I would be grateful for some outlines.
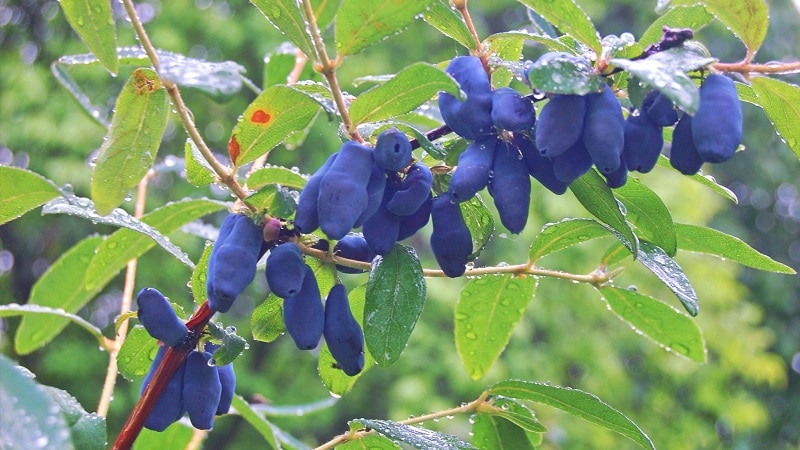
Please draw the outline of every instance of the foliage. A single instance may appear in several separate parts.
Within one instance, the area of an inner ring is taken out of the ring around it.
[[[698,110],[698,81],[709,72],[744,74],[745,83],[736,83],[740,100],[761,109],[793,154],[787,162],[797,168],[800,86],[774,75],[797,73],[800,62],[759,64],[753,58],[770,50],[768,5],[762,0],[658,1],[658,12],[640,34],[601,35],[591,17],[610,16],[607,3],[566,1],[473,2],[437,0],[394,1],[254,1],[241,7],[213,1],[215,12],[164,3],[154,18],[128,0],[121,11],[95,0],[46,5],[34,18],[63,16],[92,54],[75,39],[40,43],[54,61],[51,75],[65,88],[51,109],[71,112],[40,119],[14,111],[15,106],[44,107],[37,95],[55,84],[36,65],[0,75],[19,91],[5,88],[0,156],[0,219],[4,250],[22,266],[26,244],[40,238],[24,229],[65,228],[43,236],[51,263],[0,307],[0,317],[21,317],[1,334],[4,353],[12,350],[40,376],[38,383],[3,356],[3,441],[32,449],[39,435],[61,448],[100,448],[109,436],[119,448],[158,442],[159,448],[185,448],[193,437],[182,420],[160,437],[144,432],[124,420],[136,401],[138,387],[114,382],[117,373],[136,381],[146,373],[158,345],[137,325],[128,332],[133,286],[155,286],[170,297],[180,316],[220,345],[216,363],[234,363],[239,381],[232,405],[244,422],[221,415],[206,440],[208,448],[245,446],[256,435],[270,448],[305,448],[322,440],[322,448],[398,448],[398,442],[416,448],[708,447],[733,440],[744,445],[767,428],[769,410],[762,399],[788,387],[787,365],[772,346],[774,336],[758,322],[762,311],[736,279],[740,266],[794,276],[795,269],[766,255],[734,235],[708,226],[713,214],[742,198],[708,175],[680,176],[662,157],[657,169],[613,190],[593,168],[570,185],[570,193],[557,197],[534,182],[532,207],[526,230],[511,238],[495,225],[496,212],[478,196],[460,206],[474,243],[464,280],[445,280],[432,259],[428,228],[369,263],[346,260],[312,246],[322,235],[294,236],[325,293],[339,280],[349,286],[350,307],[365,332],[365,372],[350,378],[340,371],[326,345],[316,354],[298,354],[284,334],[283,308],[272,293],[265,299],[262,275],[227,314],[210,319],[204,286],[217,211],[246,210],[260,221],[280,217],[288,234],[305,178],[294,164],[312,173],[343,140],[369,141],[391,125],[414,137],[414,158],[432,168],[436,193],[446,191],[454,163],[467,144],[443,125],[435,105],[438,92],[461,96],[457,82],[442,69],[454,49],[480,57],[495,87],[509,86],[534,98],[539,112],[546,93],[587,94],[610,84],[631,115],[647,91],[655,88],[690,115]],[[744,60],[730,64],[718,41],[700,39],[700,30],[715,19],[744,44]],[[668,50],[658,38],[662,26],[691,28],[699,38]],[[214,43],[239,61],[207,62],[189,47]],[[491,23],[505,8],[527,14],[523,31]],[[766,445],[790,447],[800,441],[800,418],[793,424]],[[105,383],[101,364],[83,365],[90,373],[80,373],[75,361],[96,356],[96,342],[109,358]],[[551,51],[561,52],[546,64],[518,62]],[[370,271],[362,276],[336,273],[334,263]],[[746,153],[765,160],[782,158],[749,144]],[[9,156],[31,147],[30,169]],[[356,417],[403,417],[425,410],[437,412],[401,420]],[[0,264],[0,286],[11,293],[5,267]],[[92,386],[76,387],[85,375],[99,380]],[[264,72],[262,87],[244,76]],[[19,434],[10,417],[33,428]],[[96,414],[84,411],[85,402],[99,402]],[[42,206],[45,220],[25,214]],[[52,33],[66,34],[65,25],[51,24]],[[745,140],[756,129],[745,119]],[[76,342],[78,353],[57,350]],[[3,47],[2,60],[19,62]],[[439,420],[469,416],[469,423]],[[328,393],[343,398],[316,402]],[[66,92],[78,101],[65,107]],[[482,38],[475,26],[493,30]],[[153,407],[145,394],[138,405]]]

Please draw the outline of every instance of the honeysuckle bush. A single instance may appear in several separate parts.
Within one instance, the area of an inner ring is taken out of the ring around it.
[[[168,448],[236,446],[235,429],[274,448],[397,448],[399,443],[420,448],[519,448],[569,446],[671,448],[706,447],[729,441],[731,433],[764,429],[770,412],[745,391],[727,392],[746,383],[780,389],[788,383],[785,363],[769,350],[769,332],[750,319],[757,311],[735,278],[740,266],[791,276],[796,272],[731,235],[704,226],[716,211],[736,207],[736,193],[704,174],[686,177],[671,169],[664,155],[652,174],[632,175],[623,188],[611,189],[593,168],[557,197],[533,180],[531,213],[524,231],[512,236],[500,223],[485,191],[462,206],[475,248],[464,278],[444,279],[431,255],[429,227],[371,263],[344,260],[309,245],[321,237],[292,234],[297,197],[307,181],[294,164],[311,174],[345,140],[373,142],[380,131],[394,125],[415,139],[414,157],[434,170],[434,192],[443,193],[466,141],[444,127],[436,108],[440,91],[460,96],[458,84],[442,70],[454,54],[478,56],[490,71],[493,88],[510,86],[535,99],[538,112],[550,94],[586,94],[608,84],[630,115],[650,88],[659,90],[689,115],[698,109],[697,87],[709,72],[734,76],[740,100],[763,112],[794,155],[800,155],[800,88],[776,75],[799,71],[796,56],[775,64],[758,58],[770,21],[764,0],[661,2],[653,6],[661,15],[640,34],[605,35],[575,2],[522,1],[508,6],[528,15],[525,28],[485,33],[477,15],[481,3],[434,1],[254,1],[234,14],[243,21],[263,20],[258,32],[271,42],[288,41],[267,49],[260,81],[226,53],[230,61],[212,62],[170,51],[141,19],[149,10],[126,0],[121,3],[61,1],[61,12],[91,53],[67,54],[52,63],[52,75],[106,133],[104,141],[77,147],[89,170],[70,174],[0,165],[0,220],[12,225],[41,205],[45,222],[63,214],[87,223],[93,231],[59,256],[37,280],[27,299],[0,307],[2,317],[15,317],[12,358],[2,357],[3,441],[15,448],[100,448],[112,440],[115,448]],[[288,348],[276,296],[267,296],[263,281],[254,283],[230,312],[211,317],[206,302],[205,274],[219,216],[229,210],[245,211],[258,222],[280,217],[287,239],[299,241],[321,285],[341,280],[349,287],[350,307],[365,328],[366,364],[363,373],[349,378],[337,368],[325,346],[310,355]],[[134,398],[159,344],[139,326],[130,310],[133,293],[147,285],[163,290],[195,334],[217,343],[216,364],[233,363],[239,379],[232,415],[218,416],[211,432],[192,431],[186,418],[160,434],[140,429],[154,399],[145,395],[134,407],[114,408],[118,396]],[[74,359],[108,358],[107,367],[56,384],[33,376],[19,357],[54,347],[78,329],[94,338],[67,353]],[[449,48],[446,57],[401,60],[395,74],[359,64],[360,53],[379,51],[407,27],[428,27],[433,45]],[[698,38],[667,49],[663,27],[696,30],[719,22],[732,32],[725,37],[744,46],[744,59],[735,63],[714,55]],[[78,313],[112,287],[123,290],[115,321],[100,325]],[[89,375],[94,381],[96,409],[75,399],[70,392]],[[566,52],[579,65],[525,65],[550,51]],[[362,276],[336,273],[335,262],[370,271]],[[124,82],[112,96],[97,98],[114,77]],[[214,128],[197,126],[221,115]],[[201,13],[212,24],[216,10]],[[176,6],[162,4],[163,15]]]

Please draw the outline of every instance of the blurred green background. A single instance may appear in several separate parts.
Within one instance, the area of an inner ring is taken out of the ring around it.
[[[428,280],[429,299],[404,354],[392,368],[372,368],[334,407],[301,417],[274,417],[270,419],[309,444],[323,442],[346,429],[346,421],[358,417],[400,419],[454,406],[473,399],[489,384],[509,377],[551,383],[590,391],[631,418],[663,449],[788,449],[800,446],[800,277],[763,273],[708,257],[679,252],[677,259],[693,282],[702,304],[697,320],[708,344],[708,363],[699,366],[640,337],[609,312],[590,287],[544,278],[504,354],[485,378],[473,382],[461,366],[452,337],[454,306],[464,280]],[[0,0],[0,163],[30,168],[61,184],[71,184],[78,195],[88,196],[91,154],[100,147],[105,130],[90,119],[53,77],[48,66],[60,56],[88,52],[69,27],[56,1]],[[800,268],[800,163],[776,135],[762,111],[745,103],[745,150],[726,164],[705,168],[739,195],[735,205],[701,186],[662,168],[639,177],[668,204],[677,222],[709,225],[739,237],[759,250],[792,267]],[[282,44],[282,35],[246,0],[149,1],[136,6],[156,47],[212,61],[233,60],[247,68],[247,76],[261,85],[264,57]],[[109,233],[114,229],[66,216],[41,216],[35,211],[0,227],[0,303],[25,303],[33,283],[59,255],[89,233]],[[71,325],[58,339],[31,355],[14,355],[12,337],[19,319],[0,320],[0,350],[36,373],[39,382],[69,390],[90,412],[96,409],[108,357],[86,333]],[[254,343],[236,363],[239,394],[278,405],[309,403],[330,396],[316,374],[316,354],[298,351],[285,336],[272,344]],[[338,75],[344,89],[357,94],[367,87],[353,87],[353,78],[392,73],[416,61],[439,63],[466,51],[418,19],[403,32],[345,61]],[[500,228],[477,264],[517,263],[525,260],[528,246],[542,225],[568,217],[589,216],[570,194],[556,196],[535,184],[529,226],[517,237]],[[227,139],[238,116],[255,95],[246,90],[227,98],[211,98],[198,90],[182,91],[207,142],[225,159]],[[536,407],[537,416],[549,427],[542,448],[634,448],[633,442],[548,407]],[[580,1],[602,34],[641,33],[656,17],[654,1]],[[157,247],[140,259],[136,288],[155,286],[177,303],[191,308],[187,269]],[[800,18],[797,2],[770,0],[771,27],[757,61],[797,59]],[[311,172],[339,145],[336,125],[319,116],[304,145],[296,150],[276,149],[268,161]],[[513,1],[472,1],[469,5],[481,36],[528,26],[526,9]],[[151,183],[147,210],[184,197],[230,198],[224,191],[192,188],[174,171],[164,171]],[[606,238],[546,257],[540,265],[579,273],[591,271],[611,241]],[[230,416],[219,419],[204,448],[223,449],[252,448],[259,435],[241,418]],[[128,72],[114,78],[95,66],[68,69],[90,96],[110,109]],[[80,314],[112,335],[123,282],[121,274]],[[249,314],[266,297],[263,276],[259,276],[232,311],[219,318],[250,340]],[[696,36],[722,61],[738,61],[745,48],[720,24],[712,24]],[[109,437],[113,440],[137,398],[139,385],[120,378],[108,418]],[[680,307],[674,296],[649,273],[626,261],[627,270],[616,281]],[[159,152],[159,162],[171,155],[182,157],[185,132],[172,119]],[[468,438],[469,426],[466,416],[425,425]],[[114,1],[120,46],[136,43],[119,1]],[[177,233],[171,238],[197,259],[205,240],[191,234]],[[409,241],[422,254],[424,267],[433,267],[426,231]],[[365,283],[366,276],[342,275],[350,287]],[[525,55],[532,59],[543,50],[529,45]],[[780,77],[798,84],[800,76]],[[221,216],[206,219],[218,226]]]

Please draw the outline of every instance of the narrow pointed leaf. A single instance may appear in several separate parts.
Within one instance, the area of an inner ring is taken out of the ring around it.
[[[68,22],[106,69],[114,75],[118,72],[119,63],[116,51],[116,33],[113,15],[110,2],[103,0],[58,0]]]
[[[425,449],[450,450],[459,450],[476,449],[471,445],[462,441],[457,437],[429,430],[425,428],[407,425],[392,421],[387,420],[357,419],[356,422],[360,423],[364,426],[374,430],[380,434],[389,438],[409,445],[414,448]]]
[[[640,245],[637,259],[672,291],[676,295],[683,305],[686,310],[693,316],[697,315],[699,311],[699,305],[696,292],[684,272],[682,268],[659,247],[647,241],[640,241]]]
[[[602,286],[599,290],[604,299],[616,315],[636,330],[647,336],[664,348],[693,360],[701,363],[706,361],[706,350],[704,341],[701,331],[694,321],[674,308],[656,299],[631,290],[608,286]]]
[[[297,47],[310,58],[314,58],[315,54],[310,36],[307,30],[307,24],[305,19],[300,10],[298,2],[294,0],[250,0],[252,4],[258,8],[267,19],[271,23],[279,30]]]
[[[571,184],[569,188],[585,209],[602,222],[608,225],[623,238],[623,243],[636,255],[638,247],[638,239],[634,234],[610,188],[595,170],[591,170]]]
[[[149,69],[137,69],[133,73],[117,99],[110,129],[100,149],[93,172],[91,184],[91,192],[97,211],[102,215],[106,215],[121,203],[131,188],[135,187],[152,166],[166,126],[168,111],[168,100],[166,91],[156,73]]]
[[[261,156],[282,142],[293,133],[303,130],[315,116],[319,107],[315,101],[291,88],[284,86],[276,85],[268,88],[259,95],[246,109],[234,129],[228,145],[231,159],[236,166],[240,166]]]
[[[377,0],[366,2],[362,0],[343,0],[338,12],[335,26],[336,50],[340,56],[351,55],[359,52],[406,27],[418,15],[422,13],[433,0]]]
[[[425,21],[445,35],[471,50],[477,50],[477,44],[472,36],[463,20],[462,16],[450,6],[449,0],[434,0],[423,13],[423,18]]]
[[[88,290],[83,281],[86,268],[102,238],[95,236],[84,239],[60,256],[35,283],[27,304],[59,309],[74,314],[90,301],[100,290],[99,288]],[[17,329],[14,341],[15,349],[18,354],[28,354],[49,342],[63,330],[70,321],[70,318],[54,315],[24,316]]]
[[[24,169],[8,166],[0,166],[0,225],[17,218],[29,211],[60,195],[59,190],[53,182],[34,172]]]
[[[748,49],[748,53],[754,55],[763,42],[766,35],[769,23],[768,8],[765,0],[672,0],[671,6],[701,4],[742,41]]]
[[[761,270],[779,273],[796,274],[795,269],[774,260],[768,256],[759,252],[740,239],[714,229],[695,225],[675,223],[675,227],[678,239],[678,249],[687,251],[707,254],[733,261],[746,266]]]
[[[517,0],[521,3],[529,7],[557,28],[561,33],[568,34],[589,47],[599,55],[602,51],[600,38],[598,33],[590,19],[582,9],[572,0]]]
[[[521,319],[529,303],[533,297],[537,281],[534,277],[518,277],[509,274],[501,276],[491,276],[471,279],[461,292],[455,311],[455,340],[458,353],[467,372],[474,381],[485,375],[502,352],[507,344],[514,328]]]
[[[636,179],[630,178],[625,185],[613,191],[615,196],[622,202],[626,210],[626,218],[636,226],[639,235],[662,248],[668,255],[674,256],[677,250],[675,231],[671,214],[658,195]]]
[[[758,98],[758,102],[762,107],[778,133],[799,159],[800,157],[800,130],[797,126],[800,121],[800,87],[772,78],[760,77],[753,79],[752,87]]]
[[[318,362],[318,372],[323,383],[330,392],[337,396],[341,396],[348,392],[356,381],[362,375],[368,370],[375,366],[375,360],[365,347],[364,362],[364,367],[361,373],[351,377],[347,375],[340,369],[334,367],[335,361],[328,347],[327,343],[324,343],[320,351]],[[351,310],[354,316],[363,329],[363,322],[365,302],[366,288],[363,284],[348,293],[348,297]]]
[[[104,343],[104,337],[100,329],[95,326],[81,317],[67,312],[60,308],[56,309],[33,304],[20,305],[16,304],[8,304],[4,305],[0,305],[0,317],[26,316],[49,315],[60,317],[66,319],[75,323],[83,328],[95,337],[102,346]]]
[[[364,312],[364,331],[366,348],[380,366],[390,366],[399,358],[404,349],[421,313],[426,295],[426,287],[419,260],[413,248],[398,244],[388,254],[373,261],[366,292]]]
[[[534,446],[528,438],[526,431],[515,424],[501,417],[485,414],[477,414],[473,416],[472,425],[472,442],[478,449],[511,450],[534,450]]]
[[[128,228],[121,228],[110,235],[99,245],[95,254],[86,270],[85,282],[88,289],[102,288],[132,259],[138,258],[155,246],[157,242],[152,236],[141,231]],[[187,223],[198,218],[218,211],[226,207],[226,203],[203,199],[192,199],[170,203],[149,213],[142,218],[140,223],[148,228],[144,230],[159,232],[159,239],[164,239]],[[128,224],[136,223],[132,217],[128,217]]]
[[[541,233],[535,238],[530,250],[529,255],[530,261],[535,261],[544,256],[573,246],[586,241],[610,235],[609,230],[598,222],[592,219],[565,219],[559,222],[547,224],[542,228]]]
[[[575,389],[517,380],[506,380],[496,384],[489,389],[490,394],[531,401],[551,406],[620,434],[632,440],[645,448],[656,450],[649,437],[634,423],[627,417],[592,394]]]
[[[419,62],[406,67],[384,84],[375,87],[363,93],[354,100],[350,107],[350,114],[354,126],[367,122],[376,122],[398,116],[413,110],[430,99],[440,91],[444,91],[459,96],[460,88],[454,79],[437,67],[428,63]]]

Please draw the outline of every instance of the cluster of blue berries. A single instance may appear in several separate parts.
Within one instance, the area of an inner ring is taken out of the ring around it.
[[[192,425],[199,429],[210,429],[213,424],[214,416],[228,413],[234,393],[236,380],[232,364],[220,366],[215,365],[211,357],[217,346],[205,342],[203,351],[192,349],[176,372],[170,379],[145,421],[145,427],[155,431],[162,431],[188,413]],[[139,320],[149,334],[161,342],[151,367],[142,384],[141,393],[146,389],[169,348],[192,344],[188,329],[175,312],[164,295],[154,288],[144,288],[137,294],[138,314]]]

